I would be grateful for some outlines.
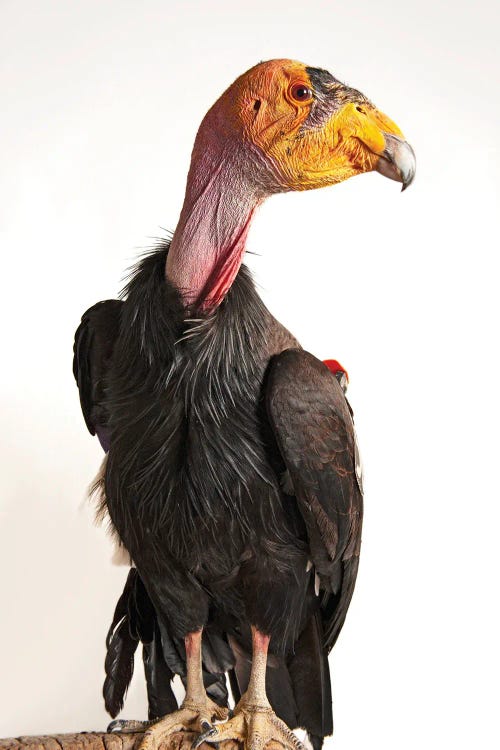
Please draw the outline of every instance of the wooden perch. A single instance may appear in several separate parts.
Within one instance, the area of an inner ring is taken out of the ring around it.
[[[5,750],[134,750],[140,734],[114,734],[91,732],[83,732],[72,734],[63,734],[48,736],[24,736],[13,738],[0,739],[0,749]]]
[[[143,733],[114,733],[82,732],[73,734],[63,734],[47,736],[22,736],[14,738],[0,739],[0,750],[136,750]],[[196,734],[189,732],[179,731],[172,735],[166,743],[160,743],[158,750],[191,750],[191,746]],[[220,750],[242,750],[242,745],[235,741],[229,740],[219,743]],[[279,743],[271,742],[267,745],[267,750],[283,750]],[[200,750],[214,750],[214,746],[204,743],[200,746]]]
[[[83,732],[72,734],[63,734],[47,736],[24,736],[13,738],[0,739],[0,750],[136,750],[143,733],[111,733]],[[196,735],[190,732],[179,731],[172,735],[166,743],[160,743],[158,750],[191,750],[191,745]],[[225,750],[242,750],[238,742],[227,741],[219,744]],[[199,750],[214,750],[213,746],[204,743]]]

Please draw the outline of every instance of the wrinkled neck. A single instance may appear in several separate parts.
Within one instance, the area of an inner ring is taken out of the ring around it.
[[[238,149],[226,149],[220,153],[207,150],[194,153],[186,190],[186,195],[179,222],[173,237],[167,259],[166,276],[179,290],[186,306],[206,310],[216,307],[224,298],[240,268],[252,217],[263,198],[245,177],[245,169]]]

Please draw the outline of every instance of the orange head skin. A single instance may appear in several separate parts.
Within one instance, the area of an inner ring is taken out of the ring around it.
[[[259,174],[265,192],[311,189],[335,184],[357,174],[377,169],[380,161],[386,159],[389,136],[395,136],[397,142],[405,143],[402,132],[390,118],[376,109],[362,93],[341,83],[326,71],[309,67],[292,60],[272,60],[257,65],[238,78],[226,91],[208,113],[203,124],[215,129],[219,137],[240,140],[258,149],[268,163],[270,180]],[[410,182],[414,171],[414,164],[410,168]],[[383,172],[396,179],[401,177]]]

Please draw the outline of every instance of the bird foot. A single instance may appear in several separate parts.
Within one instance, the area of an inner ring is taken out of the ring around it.
[[[209,732],[213,727],[212,723],[215,719],[220,720],[226,719],[228,715],[228,709],[219,706],[208,697],[201,702],[185,699],[179,709],[154,722],[122,721],[115,721],[108,727],[108,731],[134,732],[145,731],[137,750],[155,750],[171,735],[182,730],[198,734]]]
[[[212,743],[217,743],[229,740],[236,740],[244,745],[245,750],[263,750],[268,743],[273,742],[278,743],[286,750],[304,750],[304,746],[297,737],[275,713],[269,705],[257,705],[251,702],[243,696],[234,711],[233,717],[224,723],[213,726],[202,734],[193,744],[193,750],[199,747],[203,742]]]

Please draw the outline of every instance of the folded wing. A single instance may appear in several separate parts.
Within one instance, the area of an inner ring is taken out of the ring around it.
[[[266,392],[268,414],[282,458],[288,471],[295,496],[306,526],[313,564],[320,580],[321,609],[324,628],[324,645],[327,650],[332,648],[342,627],[352,595],[357,574],[361,535],[363,502],[359,457],[351,412],[341,387],[335,377],[324,364],[303,350],[289,349],[276,356],[271,363]]]

